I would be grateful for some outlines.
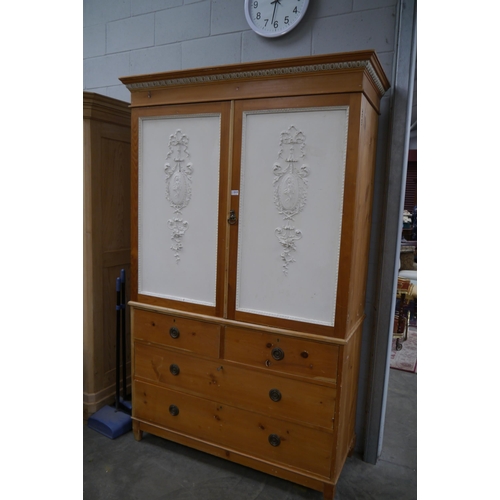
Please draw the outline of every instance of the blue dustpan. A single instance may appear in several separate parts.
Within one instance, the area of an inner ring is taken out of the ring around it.
[[[111,439],[114,439],[132,430],[132,420],[130,415],[110,406],[105,406],[92,415],[88,420],[88,427],[98,432]]]

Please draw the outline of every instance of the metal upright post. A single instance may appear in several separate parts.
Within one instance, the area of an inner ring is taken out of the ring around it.
[[[121,288],[121,312],[122,348],[122,359],[123,367],[122,365],[123,377],[123,401],[127,400],[127,362],[126,351],[127,353],[126,344],[126,308],[125,287],[126,279],[125,275],[125,271],[126,270],[122,269],[120,274]]]
[[[120,396],[120,337],[121,327],[120,323],[121,313],[121,281],[119,276],[116,280],[116,307],[115,305],[116,313],[116,383],[115,388],[116,392],[115,397],[115,407],[117,411],[119,410]]]

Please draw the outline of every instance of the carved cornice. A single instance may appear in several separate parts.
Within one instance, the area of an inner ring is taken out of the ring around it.
[[[130,127],[130,118],[131,114],[130,110],[129,103],[95,93],[83,91],[83,118],[109,122]]]
[[[302,65],[273,68],[224,72],[212,74],[187,76],[187,77],[159,79],[125,84],[130,92],[193,84],[201,84],[214,82],[261,78],[288,75],[296,75],[318,73],[325,71],[343,70],[350,69],[365,69],[369,74],[373,80],[381,96],[385,93],[385,88],[370,60],[356,60],[352,61],[347,61]]]

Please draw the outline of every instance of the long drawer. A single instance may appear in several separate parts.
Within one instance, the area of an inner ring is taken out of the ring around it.
[[[321,385],[300,380],[296,380],[255,369],[250,369],[220,360],[211,360],[199,358],[176,350],[135,342],[135,376],[155,383],[185,391],[252,411],[264,413],[277,417],[305,422],[328,429],[332,429],[335,406],[336,386]]]
[[[339,350],[338,346],[326,344],[309,340],[261,331],[249,330],[243,328],[225,327],[224,357],[229,360],[249,365],[265,368],[271,371],[281,372],[313,378],[327,380],[335,383],[337,378],[338,354]]]
[[[138,339],[203,354],[212,357],[218,357],[220,348],[220,326],[216,324],[171,316],[170,315],[135,309],[133,317],[133,333],[134,339]]]
[[[232,406],[135,380],[134,385],[134,418],[160,426],[235,451],[239,451],[247,455],[311,472],[328,477],[333,443],[333,433],[327,432],[240,409]]]

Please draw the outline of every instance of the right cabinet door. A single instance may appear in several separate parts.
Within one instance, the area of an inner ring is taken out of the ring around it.
[[[335,326],[341,243],[350,109],[348,96],[318,96],[236,102],[235,108],[235,147],[233,159],[234,171],[232,183],[232,206],[238,212],[237,245],[233,246],[232,262],[236,262],[230,279],[234,293],[230,301],[235,319],[282,326],[313,325],[330,329]]]

